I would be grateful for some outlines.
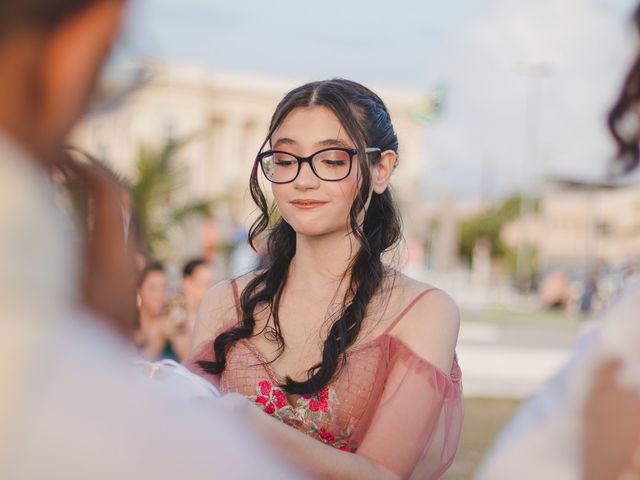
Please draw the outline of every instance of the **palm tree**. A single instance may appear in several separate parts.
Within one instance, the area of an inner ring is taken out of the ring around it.
[[[140,144],[137,155],[135,180],[131,182],[131,191],[141,233],[146,241],[146,253],[156,258],[165,258],[171,255],[170,232],[180,226],[189,218],[205,218],[209,216],[212,200],[199,199],[177,204],[175,200],[176,193],[187,185],[188,173],[184,164],[179,164],[175,161],[176,155],[193,137],[188,137],[181,139],[169,139],[161,147],[153,147],[146,144]]]

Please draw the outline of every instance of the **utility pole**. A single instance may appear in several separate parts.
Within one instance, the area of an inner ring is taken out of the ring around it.
[[[526,92],[524,122],[524,146],[522,178],[519,219],[522,227],[522,237],[517,247],[516,270],[516,282],[517,288],[524,292],[530,291],[531,287],[532,273],[531,264],[533,253],[533,241],[530,237],[527,228],[526,221],[531,218],[535,209],[535,199],[537,180],[534,168],[539,162],[539,151],[540,113],[542,80],[550,75],[552,71],[548,63],[540,62],[525,65],[517,69],[517,73],[524,75],[526,83]]]

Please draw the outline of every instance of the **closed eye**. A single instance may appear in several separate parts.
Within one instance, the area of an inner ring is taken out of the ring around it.
[[[290,166],[297,162],[292,160],[276,159],[275,159],[274,163],[279,166]]]
[[[342,160],[331,160],[327,159],[322,161],[323,164],[328,166],[335,167],[342,166],[346,165],[346,161]]]

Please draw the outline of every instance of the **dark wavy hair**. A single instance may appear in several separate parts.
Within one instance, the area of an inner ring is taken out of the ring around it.
[[[98,1],[99,0],[0,0],[0,37],[13,29],[25,27],[33,27],[45,29],[54,27],[84,8]]]
[[[377,94],[357,83],[342,78],[308,83],[289,92],[278,105],[272,117],[268,133],[261,150],[269,143],[274,132],[293,109],[301,107],[322,106],[331,109],[358,149],[357,159],[360,169],[359,190],[350,209],[349,218],[350,229],[360,244],[342,278],[348,282],[347,291],[337,312],[327,312],[327,320],[332,323],[322,349],[322,360],[309,369],[307,380],[299,382],[287,377],[282,389],[291,394],[314,393],[326,386],[336,377],[346,361],[346,351],[357,339],[370,302],[376,292],[381,291],[389,270],[383,264],[382,255],[396,246],[401,238],[401,222],[389,187],[381,195],[371,191],[370,165],[380,161],[380,154],[364,155],[365,148],[372,147],[398,152],[398,140],[387,109]],[[250,243],[273,223],[268,239],[269,258],[265,268],[256,272],[243,291],[240,299],[242,318],[236,327],[219,335],[213,343],[215,361],[199,361],[199,365],[206,373],[219,374],[225,370],[227,352],[239,340],[263,333],[278,344],[278,357],[283,353],[286,344],[280,329],[279,308],[290,265],[296,251],[296,234],[292,227],[281,218],[274,221],[275,207],[270,208],[259,184],[258,175],[259,166],[257,160],[251,172],[250,191],[260,211],[260,216],[252,226],[249,233]],[[255,311],[266,308],[274,322],[266,331],[255,332]],[[363,222],[357,220],[371,197]]]
[[[608,118],[608,125],[617,145],[617,152],[614,173],[619,174],[627,173],[635,169],[640,162],[640,150],[639,146],[640,136],[640,121],[638,117],[639,113],[632,111],[640,105],[640,53],[639,53],[625,79],[621,93],[610,111]],[[633,20],[637,33],[640,34],[640,4],[633,13]]]
[[[138,288],[141,288],[147,278],[152,272],[156,272],[165,273],[165,269],[164,264],[160,262],[155,260],[151,260],[143,267],[139,273],[138,278]]]

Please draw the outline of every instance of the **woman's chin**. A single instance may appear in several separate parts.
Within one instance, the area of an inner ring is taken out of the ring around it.
[[[320,215],[307,213],[303,215],[300,214],[296,215],[295,212],[288,212],[290,215],[283,215],[284,220],[290,225],[297,235],[308,237],[318,237],[329,236],[337,234],[346,234],[348,230],[347,224],[341,225],[335,220],[335,215]]]
[[[295,231],[298,236],[309,237],[321,237],[327,235],[329,232],[325,229],[313,226],[306,226],[298,228],[293,227]]]
[[[292,226],[297,235],[305,237],[318,239],[319,238],[334,236],[338,234],[345,235],[347,232],[346,228],[338,228],[334,226],[330,227],[325,225],[311,224],[300,224]]]

